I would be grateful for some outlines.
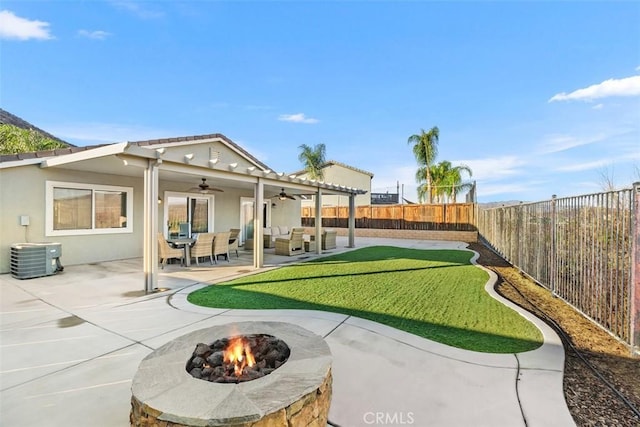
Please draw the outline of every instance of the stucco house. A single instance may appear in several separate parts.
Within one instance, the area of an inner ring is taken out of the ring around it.
[[[241,228],[241,241],[254,236],[254,268],[263,266],[262,232],[264,226],[277,225],[300,226],[300,200],[270,199],[284,188],[289,192],[313,194],[319,204],[326,197],[340,196],[353,202],[368,191],[353,184],[341,185],[325,182],[313,182],[301,176],[273,171],[265,164],[222,134],[202,135],[84,147],[70,147],[51,151],[0,156],[0,273],[10,272],[10,248],[12,244],[26,242],[56,242],[62,244],[62,264],[69,265],[142,257],[145,276],[145,289],[149,291],[157,287],[158,263],[157,232],[168,235],[176,231],[177,224],[186,219],[196,232],[214,232]],[[350,227],[349,245],[354,246],[354,231]]]
[[[355,197],[355,206],[366,206],[371,205],[371,182],[375,174],[334,160],[328,160],[322,166],[324,182],[341,185],[349,185],[366,191],[365,193],[359,194]],[[348,206],[349,201],[349,197],[344,195],[336,194],[323,197],[321,206],[344,207]],[[302,201],[302,206],[315,206],[315,198],[312,196],[307,199]],[[301,170],[293,173],[300,176],[308,177],[307,171]]]

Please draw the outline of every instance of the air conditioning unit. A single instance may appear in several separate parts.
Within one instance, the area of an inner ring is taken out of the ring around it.
[[[26,279],[52,275],[63,270],[60,260],[61,252],[61,243],[19,243],[11,246],[11,276],[18,279]]]

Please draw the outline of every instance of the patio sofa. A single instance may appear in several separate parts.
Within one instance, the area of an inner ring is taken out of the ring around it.
[[[264,248],[275,248],[275,242],[277,238],[288,238],[292,227],[284,226],[272,226],[270,227],[265,227],[263,230]]]

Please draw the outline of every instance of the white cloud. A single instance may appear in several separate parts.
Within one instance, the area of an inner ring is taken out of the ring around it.
[[[592,109],[600,110],[601,109],[604,107],[604,104],[600,103],[601,104],[598,104],[592,107]]]
[[[279,116],[277,120],[297,123],[314,124],[319,122],[319,120],[314,118],[308,118],[302,113],[298,113],[296,114],[284,114]]]
[[[90,31],[82,29],[78,31],[78,35],[84,37],[92,39],[103,40],[112,35],[111,33],[104,31],[100,30]]]
[[[523,171],[520,169],[526,165],[525,161],[516,156],[510,155],[482,159],[462,160],[458,160],[451,162],[454,164],[463,164],[468,166],[473,172],[473,179],[480,181],[484,181],[497,180],[521,174]]]
[[[124,10],[137,16],[143,19],[155,19],[160,18],[164,16],[164,12],[148,9],[150,8],[143,7],[141,3],[129,0],[115,0],[110,3],[118,9]]]
[[[597,160],[586,161],[570,164],[556,168],[555,171],[568,172],[577,172],[596,169],[606,167],[613,167],[620,164],[629,163],[640,159],[640,153],[637,149],[637,144],[632,145],[634,146],[629,148],[621,147],[616,149],[618,155],[614,156],[604,157]]]
[[[603,167],[611,163],[611,159],[601,159],[599,160],[586,162],[576,163],[570,165],[562,166],[556,169],[557,171],[568,172],[573,172],[589,170]]]
[[[576,90],[568,94],[564,92],[555,95],[547,102],[575,100],[593,101],[591,100],[615,96],[640,96],[640,75],[619,79],[610,79],[598,84],[592,85],[586,88]]]
[[[541,143],[539,149],[541,153],[546,154],[561,152],[569,149],[599,142],[605,140],[608,136],[602,133],[597,134],[597,135],[589,137],[577,137],[569,135],[550,135],[545,142]]]
[[[477,189],[479,196],[483,197],[499,195],[526,194],[532,190],[531,184],[523,183],[512,183],[502,184],[498,183],[490,184],[485,184],[479,183]]]
[[[0,39],[10,39],[27,40],[31,39],[46,40],[51,39],[54,37],[50,34],[49,23],[35,20],[30,20],[16,16],[15,14],[7,10],[2,10],[0,13]]]

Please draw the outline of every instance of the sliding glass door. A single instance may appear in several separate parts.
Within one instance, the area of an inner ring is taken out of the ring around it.
[[[240,209],[241,217],[241,243],[253,237],[254,233],[254,199],[242,197]],[[262,213],[262,224],[264,228],[267,225],[270,218],[270,211],[268,202],[264,202]]]
[[[189,194],[169,193],[165,193],[165,208],[164,213],[166,221],[166,233],[169,238],[183,237],[184,229],[188,230],[188,237],[195,233],[199,233],[210,232],[213,228],[213,196],[201,196]]]

